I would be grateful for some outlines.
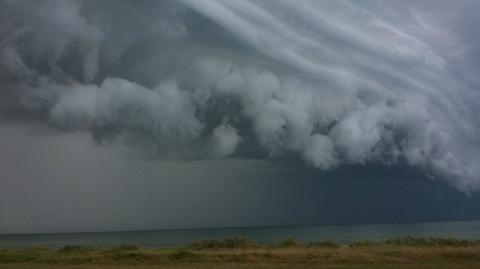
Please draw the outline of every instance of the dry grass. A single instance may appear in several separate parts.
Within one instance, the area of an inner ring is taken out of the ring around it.
[[[55,250],[43,248],[34,248],[21,250],[5,249],[0,251],[0,269],[7,268],[17,269],[32,268],[44,269],[49,268],[55,269],[60,268],[92,269],[97,268],[167,268],[433,268],[480,268],[480,246],[478,242],[469,241],[430,239],[417,239],[409,238],[390,240],[381,243],[359,242],[346,246],[341,247],[330,241],[302,244],[292,239],[288,239],[275,246],[263,246],[243,238],[238,239],[212,240],[195,242],[184,247],[174,248],[143,248],[135,246],[123,245],[107,249],[97,249],[74,246],[68,246]]]

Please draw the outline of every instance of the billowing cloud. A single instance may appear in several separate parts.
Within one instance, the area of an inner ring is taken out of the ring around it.
[[[241,141],[240,137],[237,133],[236,129],[229,125],[224,123],[215,128],[212,135],[213,143],[212,155],[215,157],[219,157],[221,158],[226,157],[234,153],[238,145]]]
[[[103,0],[95,1],[68,0],[64,1],[7,1],[0,2],[0,54],[2,95],[10,101],[0,103],[4,107],[17,109],[60,130],[90,131],[98,142],[122,142],[158,158],[176,159],[221,158],[225,157],[280,159],[293,157],[320,169],[340,169],[344,165],[361,165],[375,163],[386,165],[406,164],[433,177],[446,180],[461,190],[474,192],[480,185],[480,145],[479,141],[480,123],[474,114],[480,104],[478,72],[480,63],[472,59],[478,55],[479,33],[474,30],[476,15],[468,10],[479,10],[480,5],[474,0],[457,1],[455,6],[437,1],[294,1],[230,1],[220,0],[144,1],[140,2]]]

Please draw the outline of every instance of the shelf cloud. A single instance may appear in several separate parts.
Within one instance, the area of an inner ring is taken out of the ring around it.
[[[473,0],[445,1],[315,1],[263,0],[249,1],[208,0],[154,1],[6,0],[0,2],[0,107],[4,123],[38,121],[62,131],[88,131],[98,143],[120,143],[150,157],[179,161],[198,159],[236,158],[295,161],[324,170],[342,169],[345,165],[381,164],[387,166],[406,165],[434,178],[445,180],[462,191],[472,192],[480,188],[480,122],[476,116],[480,103],[480,60],[479,3]]]

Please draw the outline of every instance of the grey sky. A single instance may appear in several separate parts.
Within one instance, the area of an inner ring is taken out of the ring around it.
[[[162,1],[2,0],[0,6],[0,232],[95,230],[237,225],[298,224],[306,223],[400,221],[443,218],[478,218],[477,191],[480,186],[480,123],[475,114],[480,104],[479,56],[480,38],[477,16],[480,4],[473,0],[443,1],[290,1],[286,0],[228,1]],[[403,184],[409,195],[387,195],[393,185],[398,189]],[[364,218],[347,216],[359,205],[364,206]],[[396,217],[387,208],[401,208],[406,207]],[[381,209],[372,196],[387,200]],[[362,189],[366,183],[374,185],[373,190]]]
[[[392,222],[473,219],[480,217],[480,195],[469,197],[445,185],[420,176],[413,172],[375,167],[359,169],[347,169],[329,174],[319,173],[315,170],[293,165],[278,167],[262,162],[233,160],[219,161],[199,161],[184,163],[139,160],[122,154],[110,147],[97,147],[87,134],[68,134],[40,135],[24,127],[9,127],[3,130],[0,144],[1,162],[7,168],[0,170],[0,233],[93,231],[236,226],[265,225],[360,223],[383,223]]]

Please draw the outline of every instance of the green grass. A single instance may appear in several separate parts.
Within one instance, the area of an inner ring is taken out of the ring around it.
[[[332,241],[311,242],[304,244],[292,238],[287,239],[276,245],[261,245],[246,238],[236,238],[220,240],[206,240],[193,242],[185,246],[172,248],[147,248],[131,245],[121,245],[110,248],[100,249],[71,245],[56,249],[40,248],[18,249],[6,249],[0,248],[0,269],[7,268],[17,269],[32,268],[44,269],[49,268],[55,269],[66,268],[86,269],[111,268],[169,268],[426,268],[480,268],[480,242],[451,239],[419,238],[406,237],[379,242],[365,241],[355,242],[347,246],[339,246]]]

